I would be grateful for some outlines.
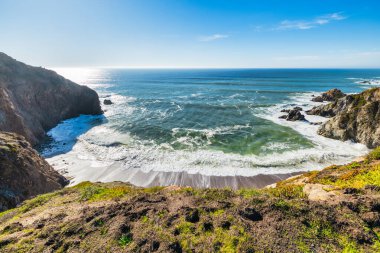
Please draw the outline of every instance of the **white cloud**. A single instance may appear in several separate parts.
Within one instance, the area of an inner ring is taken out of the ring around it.
[[[280,23],[276,28],[275,30],[306,30],[320,26],[325,25],[333,21],[337,21],[346,19],[347,17],[343,16],[342,13],[338,12],[339,13],[333,13],[320,16],[308,21],[302,20],[285,20],[281,22]]]
[[[229,35],[223,34],[215,34],[207,36],[202,36],[198,38],[198,41],[204,42],[208,42],[217,40],[224,39],[229,37]]]

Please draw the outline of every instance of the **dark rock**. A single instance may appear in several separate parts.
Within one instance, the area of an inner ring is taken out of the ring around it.
[[[198,209],[190,209],[186,215],[185,218],[185,220],[189,222],[194,223],[198,222],[200,218],[199,216],[199,212]]]
[[[293,110],[295,109],[291,110],[287,116],[286,120],[289,121],[296,121],[301,120],[301,121],[305,120],[305,118],[303,114],[298,110]]]
[[[323,102],[324,101],[322,97],[320,96],[316,96],[318,97],[314,97],[311,101],[316,102]]]
[[[179,242],[177,241],[169,245],[170,252],[177,253],[182,253],[182,248]]]
[[[282,119],[286,119],[288,121],[295,121],[299,120],[304,121],[305,119],[304,115],[299,111],[302,111],[302,108],[298,107],[294,107],[293,109],[289,110],[282,110],[281,112],[289,111],[287,115],[283,115],[278,118]]]
[[[23,201],[37,195],[60,189],[70,182],[53,169],[31,146],[22,136],[12,133],[0,132],[0,212],[16,206]]]
[[[343,193],[346,194],[361,194],[362,192],[362,190],[361,189],[353,188],[345,188]]]
[[[103,105],[111,105],[114,103],[109,99],[104,99],[103,103],[105,104]]]
[[[154,252],[158,250],[160,246],[160,242],[156,241],[153,241],[151,245],[151,251]]]
[[[347,95],[340,90],[338,89],[332,89],[326,92],[321,94],[321,96],[320,96],[315,97],[311,100],[315,102],[334,101]]]
[[[231,223],[232,222],[227,221],[223,221],[221,224],[221,226],[222,228],[227,230],[230,229]]]
[[[252,221],[259,221],[263,219],[262,215],[254,209],[252,208],[246,208],[244,209],[239,211],[239,213],[242,217]]]
[[[212,222],[208,221],[209,222],[205,222],[203,225],[203,231],[207,231],[205,232],[209,231],[212,231],[213,230],[213,226]]]
[[[310,122],[311,125],[321,125],[323,123],[321,122]]]
[[[290,112],[290,109],[283,109],[279,112],[283,112],[288,113]]]
[[[102,113],[98,96],[96,92],[88,87],[79,85],[64,78],[53,71],[38,67],[33,67],[17,61],[3,53],[0,53],[0,131],[14,132],[24,136],[28,141],[34,145],[41,141],[45,136],[45,132],[55,126],[61,121],[70,118],[85,114],[97,115]]]

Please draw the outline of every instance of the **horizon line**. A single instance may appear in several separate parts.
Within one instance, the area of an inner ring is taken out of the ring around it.
[[[149,70],[150,69],[177,69],[182,70],[203,69],[205,70],[210,69],[216,69],[214,70],[220,69],[220,70],[224,69],[228,70],[229,69],[233,70],[234,69],[360,69],[380,69],[380,67],[194,67],[188,66],[190,67],[167,66],[160,67],[152,66],[96,66],[45,66],[47,67],[39,66],[48,69],[137,69],[135,70],[141,69],[141,70],[145,69]]]

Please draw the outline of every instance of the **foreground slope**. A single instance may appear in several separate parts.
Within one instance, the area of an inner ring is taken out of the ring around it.
[[[380,149],[376,149],[362,161],[343,166],[328,167],[320,172],[313,172],[278,183],[277,187],[259,190],[251,189],[236,191],[225,189],[198,189],[173,187],[140,189],[124,183],[92,183],[86,182],[27,201],[20,207],[0,214],[0,252],[7,252],[63,252],[343,252],[380,252],[380,166]],[[309,191],[315,186],[320,186],[319,191]],[[321,193],[331,194],[326,200]]]
[[[81,114],[102,114],[97,93],[93,90],[85,86],[81,86],[66,79],[52,71],[45,69],[26,65],[13,59],[5,54],[0,52],[0,131],[14,132],[22,135],[33,144],[38,143],[44,136],[46,131],[53,127],[62,120],[78,116]]]

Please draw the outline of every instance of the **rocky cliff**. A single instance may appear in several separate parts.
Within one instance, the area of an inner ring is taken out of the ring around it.
[[[15,60],[3,53],[0,53],[0,130],[18,133],[26,137],[32,144],[36,144],[45,136],[45,132],[63,120],[83,114],[101,114],[102,112],[97,93],[91,89],[85,86],[81,86],[66,79],[52,71],[42,68],[29,66]]]
[[[308,114],[324,116],[325,117],[332,117],[319,128],[318,133],[326,137],[342,140],[350,140],[364,144],[370,148],[374,148],[380,145],[380,88],[374,88],[365,91],[359,94],[352,95],[348,95],[329,104],[316,107],[309,111],[307,111]]]
[[[36,195],[60,189],[64,186],[68,184],[68,181],[51,167],[31,146],[22,136],[12,133],[0,132],[0,211],[1,211],[14,207],[23,201]]]

